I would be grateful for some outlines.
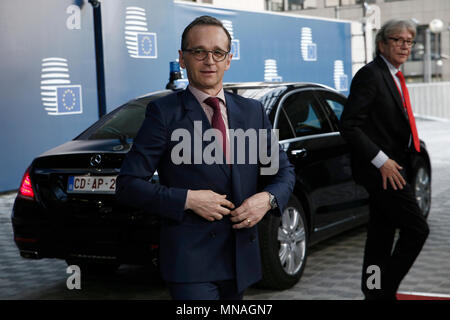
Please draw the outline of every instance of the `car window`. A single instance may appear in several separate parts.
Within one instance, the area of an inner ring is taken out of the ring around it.
[[[144,120],[147,106],[150,101],[165,96],[173,91],[168,90],[153,93],[150,95],[146,95],[130,101],[124,105],[117,108],[103,117],[74,139],[85,140],[116,139],[124,140],[125,139],[134,139]]]
[[[337,119],[340,120],[342,113],[344,109],[345,102],[345,98],[331,92],[325,91],[321,91],[319,94],[321,95],[323,99],[327,104],[333,112]]]
[[[295,93],[288,96],[280,107],[279,118],[277,127],[280,131],[280,140],[282,140],[281,133],[282,130],[286,131],[286,126],[289,126],[293,131],[296,137],[329,132],[329,127],[325,118],[319,107],[315,98],[311,91],[304,91]],[[283,119],[280,115],[284,115],[287,119]]]
[[[333,111],[338,119],[339,120],[340,120],[343,110],[344,106],[340,103],[336,101],[330,99],[326,99],[326,101]]]
[[[130,103],[105,116],[106,118],[101,120],[93,126],[80,135],[77,139],[99,140],[100,139],[119,139],[117,138],[133,139],[136,135],[145,117],[146,106],[142,104]]]
[[[289,139],[296,137],[295,132],[295,130],[292,124],[288,119],[286,113],[286,111],[282,108],[281,108],[279,116],[277,129],[279,130],[279,135],[278,139],[280,140],[284,140]]]
[[[276,102],[279,97],[287,88],[286,86],[276,86],[278,87],[258,88],[246,88],[238,89],[236,93],[244,97],[258,100],[262,103],[267,114],[270,114]]]

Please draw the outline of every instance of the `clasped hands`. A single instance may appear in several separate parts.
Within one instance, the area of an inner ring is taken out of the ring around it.
[[[404,169],[395,161],[389,158],[379,169],[382,176],[383,189],[386,190],[387,188],[387,181],[389,181],[391,186],[395,190],[400,189],[401,191],[406,184],[405,180],[399,171]]]
[[[258,223],[270,209],[269,192],[260,192],[248,198],[236,209],[235,206],[232,202],[226,199],[226,195],[219,194],[210,190],[188,190],[185,209],[190,209],[200,216],[209,221],[220,220],[226,215],[231,215],[230,220],[235,223],[232,228],[239,229],[252,227]]]

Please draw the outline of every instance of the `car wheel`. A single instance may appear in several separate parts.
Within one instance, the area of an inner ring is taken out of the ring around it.
[[[96,262],[79,260],[77,259],[66,259],[67,266],[73,265],[77,265],[80,269],[81,273],[89,274],[94,275],[107,275],[112,274],[116,272],[120,265],[119,263]]]
[[[283,212],[281,217],[270,214],[265,217],[261,222],[259,226],[259,237],[261,249],[261,254],[263,275],[262,280],[256,285],[261,288],[265,288],[282,290],[290,288],[298,282],[304,270],[306,263],[308,248],[308,231],[304,211],[300,203],[296,198],[292,196]]]
[[[417,157],[412,164],[412,182],[411,182],[416,199],[420,209],[425,217],[427,217],[430,211],[431,205],[431,174],[429,166],[423,158]]]

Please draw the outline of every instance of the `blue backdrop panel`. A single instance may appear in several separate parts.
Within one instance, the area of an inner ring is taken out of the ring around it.
[[[205,14],[215,16],[222,21],[233,37],[232,49],[234,56],[231,69],[225,74],[225,81],[309,81],[322,83],[347,94],[351,76],[351,40],[350,23],[278,14],[229,10],[157,0],[110,0],[102,2],[102,17],[106,102],[108,112],[132,98],[150,92],[164,89],[169,77],[169,62],[177,59],[180,46],[181,34],[186,25],[196,17]],[[2,0],[0,4],[0,28],[1,32],[0,61],[0,109],[2,113],[0,120],[0,145],[2,152],[0,159],[0,191],[17,189],[24,171],[34,157],[47,150],[73,138],[98,119],[95,53],[92,6],[85,0]]]
[[[177,59],[176,42],[174,35],[173,2],[157,0],[132,0],[128,1],[116,0],[111,0],[102,2],[102,10],[105,69],[106,100],[108,112],[131,99],[149,92],[164,89],[169,79],[169,62]]]
[[[73,138],[98,118],[98,108],[97,104],[92,6],[81,1],[61,0],[30,1],[26,0],[2,0],[0,4],[0,25],[1,35],[0,58],[0,108],[1,112],[0,123],[0,148],[1,152],[0,163],[0,191],[17,189],[24,171],[34,157],[49,149]]]
[[[175,7],[176,34],[179,39],[185,26],[196,17],[202,15],[211,15],[222,21],[232,35],[233,39],[239,46],[238,59],[233,59],[231,68],[225,73],[225,81],[308,81],[321,83],[336,89],[348,95],[348,88],[351,77],[351,38],[350,23],[337,21],[293,16],[284,14],[262,13],[213,8],[205,6],[196,6],[177,3]]]

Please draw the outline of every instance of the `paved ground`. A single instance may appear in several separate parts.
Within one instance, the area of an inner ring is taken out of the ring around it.
[[[13,242],[10,215],[15,194],[0,195],[0,299],[169,299],[165,286],[152,279],[144,268],[131,266],[122,266],[115,276],[82,277],[81,290],[68,290],[66,286],[67,275],[65,262],[53,259],[29,260],[21,258]],[[427,146],[432,158],[433,174],[433,198],[429,222],[431,233],[418,259],[400,287],[400,291],[450,294],[450,147],[450,122],[445,122],[418,120],[419,135],[427,142]],[[279,300],[308,299],[342,300],[363,299],[360,290],[360,276],[365,236],[365,228],[361,227],[316,245],[311,249],[304,275],[299,283],[288,291],[270,291],[251,288],[247,291],[245,299]]]

